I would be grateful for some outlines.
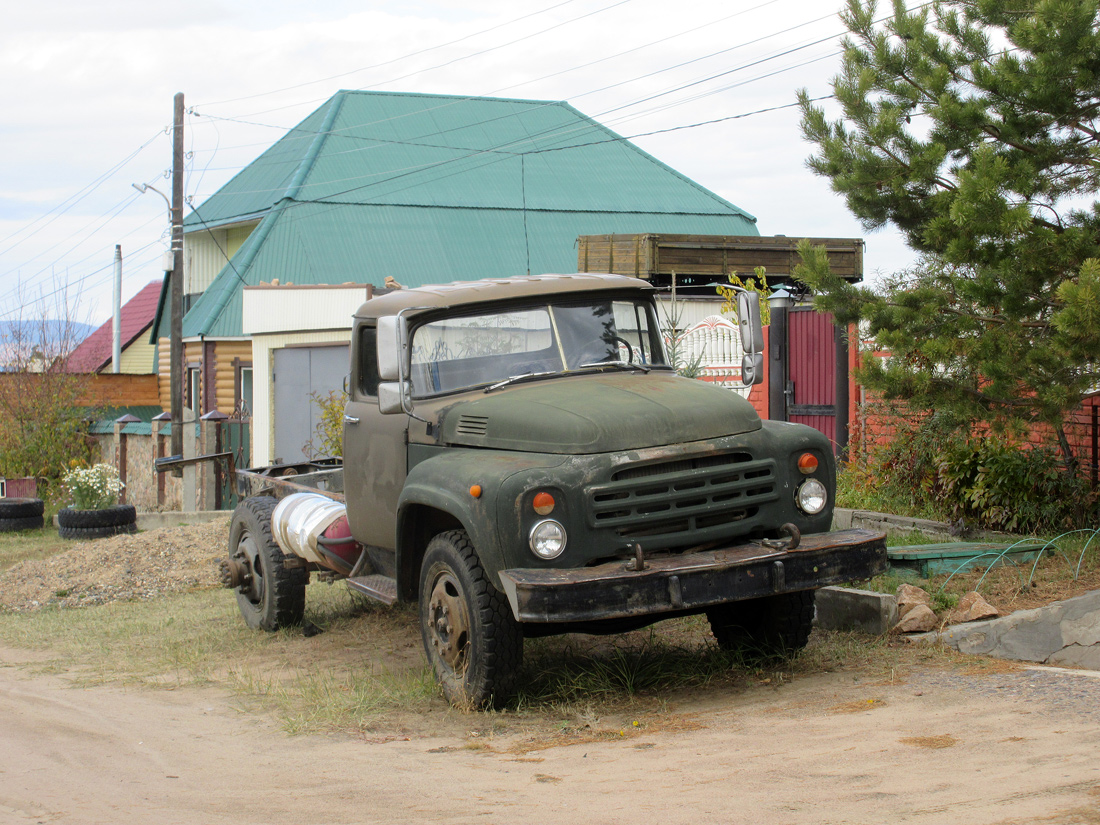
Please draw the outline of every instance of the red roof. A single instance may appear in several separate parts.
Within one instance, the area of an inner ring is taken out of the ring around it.
[[[149,283],[121,308],[120,337],[123,350],[136,340],[143,332],[147,332],[155,317],[161,288],[161,281],[154,281]],[[69,372],[94,373],[99,371],[111,363],[113,344],[113,319],[104,323],[75,348],[68,358],[67,367]]]

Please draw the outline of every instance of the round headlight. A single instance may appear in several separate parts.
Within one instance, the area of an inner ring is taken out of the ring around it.
[[[567,537],[564,527],[558,522],[551,520],[545,520],[536,524],[530,532],[529,541],[530,547],[533,553],[540,558],[550,560],[559,557],[566,547]]]
[[[805,514],[815,515],[823,511],[827,502],[827,492],[825,487],[819,480],[812,478],[803,482],[798,488],[796,496],[797,505]]]

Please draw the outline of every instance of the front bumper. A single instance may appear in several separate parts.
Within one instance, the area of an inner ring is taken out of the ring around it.
[[[712,605],[810,589],[867,578],[885,571],[887,563],[884,533],[859,529],[803,536],[796,550],[769,548],[755,542],[725,548],[646,559],[644,570],[627,569],[634,563],[618,561],[587,568],[557,569],[521,568],[502,570],[499,577],[517,621],[535,623],[584,622],[701,610]]]

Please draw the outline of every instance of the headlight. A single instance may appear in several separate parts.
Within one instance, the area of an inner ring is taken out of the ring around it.
[[[567,535],[563,526],[555,520],[545,520],[538,523],[532,528],[529,538],[530,547],[533,553],[540,558],[550,560],[559,557],[566,547]]]
[[[819,480],[811,478],[803,482],[798,488],[796,496],[796,503],[803,512],[809,515],[815,515],[823,511],[827,502],[827,492],[825,487]]]

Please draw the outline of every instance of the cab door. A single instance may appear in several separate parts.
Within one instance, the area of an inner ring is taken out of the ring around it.
[[[396,548],[396,508],[407,475],[407,432],[409,420],[406,414],[381,415],[378,408],[377,391],[379,380],[377,361],[377,329],[372,320],[357,325],[353,337],[349,397],[344,416],[344,481],[348,521],[354,538],[361,543],[388,549]]]

